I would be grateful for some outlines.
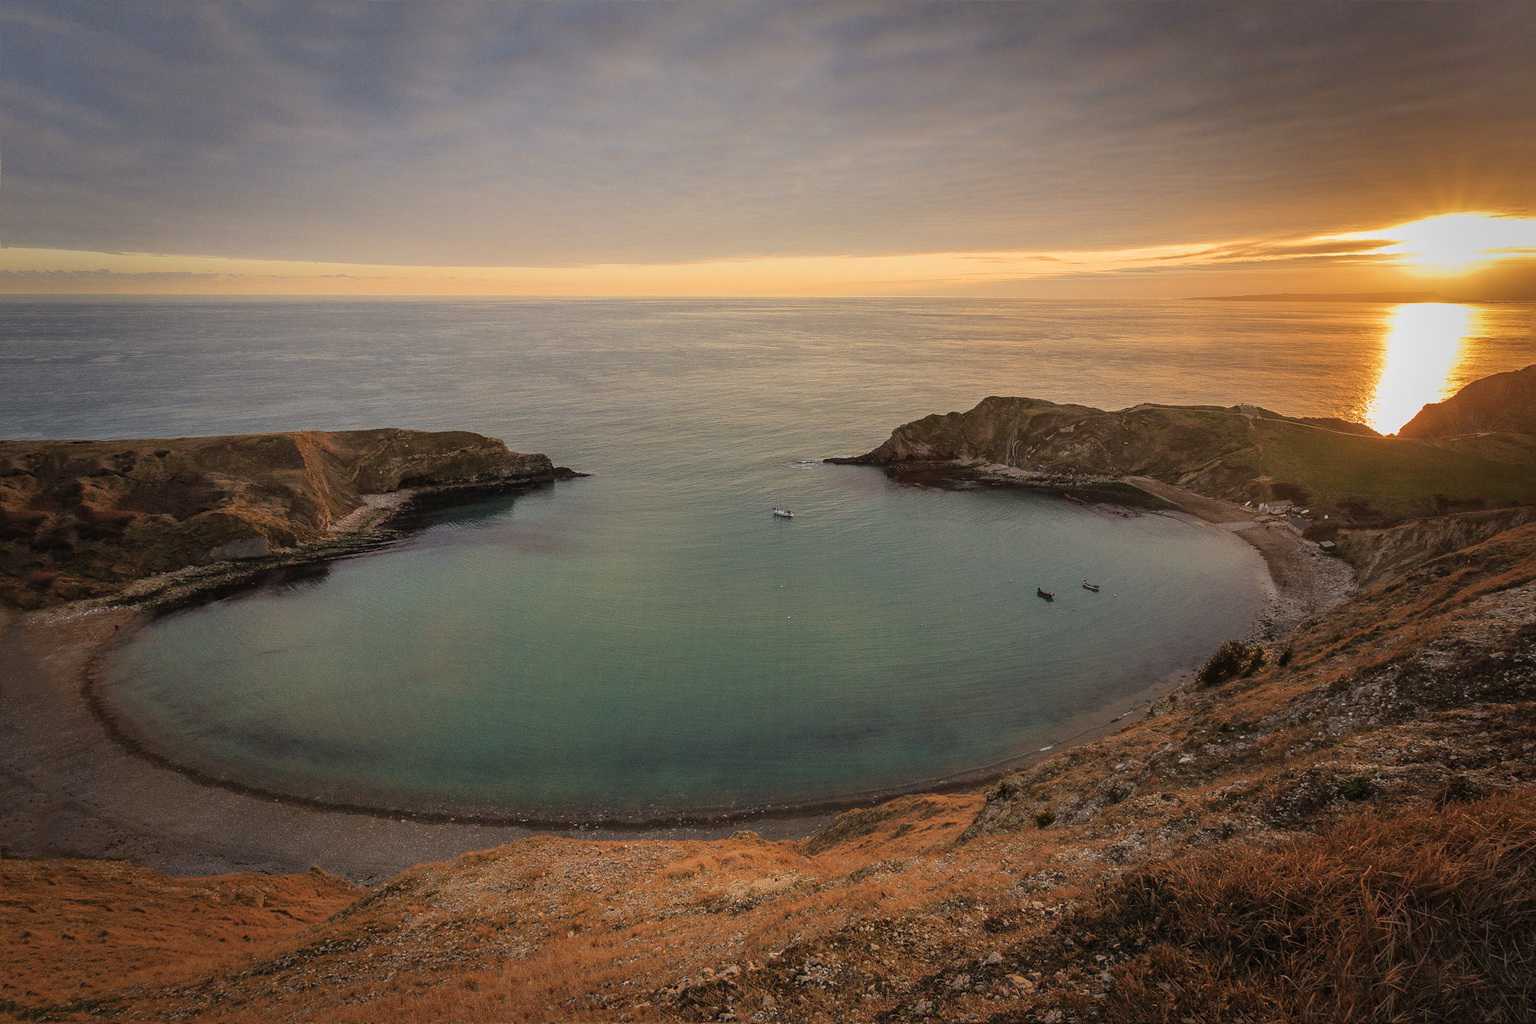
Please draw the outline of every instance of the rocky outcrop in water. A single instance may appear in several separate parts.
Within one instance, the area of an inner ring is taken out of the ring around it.
[[[192,565],[260,556],[321,541],[354,524],[346,518],[364,516],[369,497],[409,490],[506,489],[550,481],[562,474],[545,455],[511,452],[502,441],[472,433],[381,429],[335,432],[316,431],[198,438],[102,441],[0,441],[0,601],[28,607],[112,592],[127,581]]]

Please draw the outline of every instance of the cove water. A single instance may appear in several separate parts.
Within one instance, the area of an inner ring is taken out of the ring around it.
[[[1288,413],[1361,417],[1382,377],[1389,310],[1369,305],[915,301],[270,302],[189,301],[11,302],[0,307],[0,362],[9,383],[0,432],[10,436],[154,436],[376,426],[478,430],[594,476],[453,511],[393,548],[170,616],[138,634],[108,664],[101,696],[149,745],[194,768],[275,792],[384,807],[557,819],[640,818],[832,801],[920,784],[1036,750],[1249,628],[1265,599],[1261,561],[1228,532],[1163,515],[1117,516],[1025,493],[931,491],[894,486],[878,470],[802,462],[872,449],[899,423],[1003,393],[1118,407],[1139,401],[1257,403]],[[1490,313],[1451,371],[1467,379],[1536,360],[1529,306]],[[770,516],[775,504],[795,509],[792,522]]]

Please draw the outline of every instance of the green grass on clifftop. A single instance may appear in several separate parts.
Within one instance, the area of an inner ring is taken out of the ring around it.
[[[1276,483],[1297,485],[1304,491],[1303,503],[1334,507],[1359,504],[1395,517],[1444,510],[1438,505],[1495,506],[1536,502],[1536,462],[1494,460],[1464,449],[1411,440],[1347,434],[1282,420],[1257,420],[1254,427],[1259,471]]]

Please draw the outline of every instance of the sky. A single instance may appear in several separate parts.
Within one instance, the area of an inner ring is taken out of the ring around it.
[[[0,291],[580,295],[989,295],[1113,297],[1262,293],[1419,292],[1477,297],[1536,297],[1536,3],[1288,3],[1282,4],[959,2],[734,3],[198,2],[151,4],[9,0],[0,12]],[[1482,218],[1428,221],[1463,259],[1447,261],[1409,244],[1425,218],[1473,212]]]

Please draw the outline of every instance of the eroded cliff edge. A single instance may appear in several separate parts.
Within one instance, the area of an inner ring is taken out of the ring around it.
[[[386,508],[408,494],[500,491],[535,485],[576,474],[555,466],[546,455],[512,452],[502,441],[475,433],[377,429],[333,432],[312,431],[168,439],[85,441],[0,441],[0,602],[27,608],[116,593],[134,580],[191,566],[298,551],[381,522]]]

